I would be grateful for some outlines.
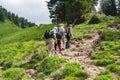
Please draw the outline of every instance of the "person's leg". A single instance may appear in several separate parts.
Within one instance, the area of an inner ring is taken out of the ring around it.
[[[55,46],[54,48],[55,42],[55,41],[52,37],[51,39],[51,49],[52,55],[53,55],[55,51]]]
[[[57,49],[57,43],[54,43],[54,47],[56,51]]]
[[[68,38],[65,39],[67,39],[66,44],[66,49],[68,49]]]
[[[62,38],[62,44],[61,44],[63,49],[65,49],[65,35],[63,35]]]
[[[68,48],[70,48],[70,40],[71,38],[69,36],[68,41]]]
[[[48,49],[47,50],[48,55],[51,55],[51,39],[48,39],[46,40]]]
[[[66,49],[70,48],[70,37],[67,37],[66,48]]]
[[[61,50],[61,40],[57,40],[57,44],[58,46],[60,52]]]

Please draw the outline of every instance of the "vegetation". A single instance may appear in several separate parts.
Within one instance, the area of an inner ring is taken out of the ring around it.
[[[65,63],[65,59],[63,58],[59,58],[55,56],[52,56],[44,58],[40,64],[39,68],[38,66],[39,72],[42,72],[46,74],[46,75],[50,75],[51,73],[55,71],[62,66],[63,63]]]
[[[95,33],[98,29],[98,31],[102,31],[102,30],[106,29],[107,25],[112,24],[116,18],[117,17],[110,17],[105,19],[108,19],[104,21],[104,19],[101,23],[95,24],[90,24],[92,25],[85,23],[78,25],[76,25],[73,29],[73,38],[84,38],[88,37],[88,38],[94,35],[92,34]],[[78,34],[79,34],[79,35],[78,36]]]
[[[30,28],[22,29],[18,27],[11,22],[9,21],[4,22],[6,23],[1,22],[0,25],[0,45],[9,44],[7,43],[21,42],[32,40],[38,40],[42,39],[45,31],[53,28],[54,26],[54,24],[44,25],[44,27],[40,28],[36,26]]]
[[[93,15],[89,22],[89,24],[96,24],[101,22],[100,18],[97,17],[99,16]]]
[[[29,41],[29,42],[25,42],[21,43],[21,42],[16,43],[7,45],[0,47],[0,58],[1,56],[0,61],[0,66],[4,67],[4,69],[6,69],[12,67],[20,67],[20,64],[21,66],[24,62],[24,60],[27,56],[32,55],[31,57],[35,55],[39,54],[38,57],[41,56],[45,57],[43,56],[46,54],[46,50],[45,43],[43,42],[39,43],[41,42]]]
[[[119,7],[120,7],[120,5],[116,5],[116,4],[115,0],[101,0],[101,6],[102,10],[106,15],[110,15],[114,16],[120,13],[116,13],[120,10],[116,8]],[[119,0],[117,0],[118,2],[119,4],[120,2]]]
[[[69,76],[64,79],[62,80],[78,80],[78,78]]]
[[[10,68],[4,71],[1,71],[0,74],[0,79],[3,80],[30,80],[32,79],[28,79],[24,69],[20,68]]]
[[[94,80],[117,80],[117,79],[113,74],[108,71],[104,71],[100,73]]]
[[[68,77],[67,76],[77,77],[77,78],[84,79],[90,76],[89,75],[88,73],[87,73],[82,70],[82,66],[80,64],[76,63],[68,63],[66,64],[64,69],[61,73],[62,76],[67,77],[66,79],[65,77],[65,80],[68,79],[69,80]],[[76,78],[72,78],[75,79],[76,79]]]
[[[48,3],[48,8],[50,13],[50,17],[53,18],[53,21],[56,20],[56,16],[57,18],[58,23],[59,22],[63,21],[61,22],[67,22],[65,21],[69,22],[73,22],[76,18],[77,22],[78,23],[84,22],[84,18],[81,16],[89,12],[91,12],[92,9],[93,11],[93,6],[90,6],[96,4],[97,2],[97,0],[87,0],[83,1],[79,0],[50,0]]]
[[[104,49],[105,50],[109,50],[107,51],[113,50],[114,51],[118,51],[120,46],[119,47],[120,43],[119,41],[103,41],[100,43],[101,45]]]
[[[28,20],[22,17],[17,17],[19,16],[11,12],[9,12],[4,8],[1,6],[0,7],[0,21],[5,22],[5,20],[9,20],[15,24],[16,25],[21,27],[22,28],[31,27],[37,25],[35,23],[29,22],[28,21]]]
[[[120,31],[115,32],[117,31],[108,30],[104,30],[102,35],[104,36],[102,36],[103,40],[109,41],[113,41],[114,40],[115,41],[120,40],[120,35],[119,37]]]
[[[83,80],[89,77],[90,76],[79,63],[74,62],[72,63],[68,62],[65,58],[61,58],[57,56],[50,56],[46,53],[47,47],[44,41],[40,41],[44,38],[43,37],[45,31],[53,28],[55,24],[44,25],[43,27],[32,26],[36,24],[29,22],[24,18],[22,18],[15,14],[10,12],[6,12],[8,11],[0,6],[0,79],[3,80],[31,80],[31,78],[28,78],[26,70],[32,69],[36,71],[36,72],[33,77],[37,80],[43,80],[47,78],[55,78],[56,77],[60,79],[67,80]],[[106,68],[107,71],[104,71],[99,74],[94,80],[117,80],[116,75],[120,75],[119,59],[120,55],[120,27],[119,23],[120,21],[119,17],[107,16],[106,17],[103,13],[107,15],[119,15],[119,11],[118,9],[120,6],[115,6],[114,0],[101,0],[102,2],[102,8],[103,14],[102,12],[98,12],[98,13],[93,11],[94,5],[95,5],[97,0],[49,0],[51,1],[47,2],[51,17],[53,20],[57,18],[58,23],[59,22],[65,22],[63,23],[72,22],[76,20],[77,20],[77,23],[81,23],[83,24],[78,24],[73,27],[73,38],[76,38],[77,40],[82,39],[87,39],[91,38],[97,34],[101,35],[100,36],[100,39],[98,43],[98,44],[101,48],[101,50],[96,50],[91,52],[90,56],[93,61],[90,63],[94,63],[92,65],[102,66]],[[107,2],[110,3],[109,6],[112,10],[109,10],[108,7]],[[71,49],[71,50],[75,51],[75,48]],[[89,17],[92,15],[92,18]],[[118,0],[119,4],[120,2],[119,0]],[[24,28],[26,29],[21,29]]]
[[[115,73],[119,75],[120,75],[120,66],[115,64],[111,64],[107,66],[108,70],[110,70],[110,71]]]

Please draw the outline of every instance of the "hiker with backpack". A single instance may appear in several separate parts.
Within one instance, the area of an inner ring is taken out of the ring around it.
[[[61,44],[58,44],[61,46],[61,50],[64,50],[65,48],[65,33],[64,24],[60,24],[56,27],[58,28],[58,33],[61,34],[61,40],[60,38]]]
[[[70,47],[70,40],[72,36],[72,29],[73,25],[71,24],[70,23],[66,29],[66,40],[67,38],[66,45],[66,49],[69,49]]]
[[[56,38],[57,42],[55,44],[55,49],[57,52],[57,48],[58,46],[60,53],[62,49],[61,43],[62,37],[62,33],[57,31],[59,30],[57,28]]]
[[[56,37],[57,27],[55,27],[51,30],[46,30],[45,35],[44,33],[44,37],[46,40],[46,44],[48,47],[47,51],[49,55],[52,55],[53,54],[55,50],[54,45],[56,42]]]

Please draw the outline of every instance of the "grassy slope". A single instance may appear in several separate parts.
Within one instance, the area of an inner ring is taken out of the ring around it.
[[[30,28],[22,29],[18,27],[9,21],[4,22],[6,23],[2,23],[1,21],[0,26],[0,45],[5,44],[16,42],[22,41],[37,40],[41,39],[43,37],[43,33],[44,33],[46,29],[50,29],[55,26],[53,25],[55,24],[45,25],[43,26],[45,27],[39,28],[36,26]]]
[[[12,24],[8,21],[5,23],[0,23],[1,26],[2,24],[2,28],[0,30],[0,35],[4,35],[4,37],[2,36],[0,36],[0,44],[12,43],[13,44],[10,44],[3,46],[0,47],[0,57],[3,57],[1,58],[0,59],[0,65],[4,67],[7,70],[4,70],[0,71],[0,78],[4,79],[7,74],[7,73],[11,73],[10,71],[12,70],[13,75],[16,77],[16,76],[14,73],[14,69],[18,68],[26,70],[27,69],[36,67],[35,66],[35,64],[39,64],[37,68],[35,68],[39,71],[42,71],[39,69],[42,69],[41,66],[42,63],[45,63],[47,67],[51,67],[52,70],[52,65],[53,67],[54,66],[57,68],[56,66],[59,66],[63,63],[58,64],[58,61],[62,59],[60,59],[58,60],[56,56],[56,59],[55,59],[50,57],[50,60],[48,58],[44,58],[47,56],[45,50],[46,50],[45,43],[43,42],[38,42],[34,41],[26,42],[24,41],[28,41],[32,39],[34,40],[38,40],[42,38],[43,34],[46,29],[50,29],[55,25],[45,25],[45,27],[41,28],[34,27],[25,29],[21,29]],[[92,31],[98,29],[96,30],[100,30],[104,31],[105,30],[107,25],[112,23],[114,20],[114,18],[113,18],[109,20],[108,21],[97,24],[91,25],[86,24],[82,24],[78,25],[73,28],[73,38],[82,38],[86,36],[93,36]],[[94,60],[98,60],[102,57],[95,53],[101,53],[105,54],[106,53],[106,49],[108,50],[109,46],[110,45],[106,45],[105,46],[106,42],[101,42],[101,44],[105,49],[105,51],[98,52],[94,52],[91,56],[97,58]],[[113,72],[117,72],[119,75],[119,70],[117,67],[113,70],[110,69],[115,66],[119,66],[115,64],[113,65],[107,65],[108,70],[112,71]],[[101,75],[104,76],[102,75],[106,76],[104,77],[105,79],[109,78],[109,74],[111,77],[111,72],[109,73],[110,72],[106,73],[106,72],[104,73],[106,74],[102,74],[96,78],[96,80],[101,80],[98,78],[101,78]],[[27,62],[26,63],[22,63],[22,61],[26,56],[31,55],[32,53],[32,58]],[[111,57],[107,57],[105,56],[106,59],[114,59],[114,55],[111,53],[106,54],[110,56]],[[56,71],[56,68],[52,74],[58,75],[57,74]],[[112,48],[113,50],[111,50],[107,51],[107,52],[112,51],[114,52],[114,46]],[[12,80],[12,78],[12,76],[7,76],[7,77],[11,78],[10,80]],[[18,73],[26,75],[23,70],[23,73]],[[110,43],[114,45],[114,43],[115,42],[110,42]],[[3,28],[3,26],[6,26],[6,28]],[[12,42],[15,42],[14,45]],[[49,63],[49,62],[52,63],[50,65]],[[48,70],[49,72],[49,69],[45,69]],[[107,44],[109,44],[108,42]],[[53,59],[53,61],[51,60]],[[103,61],[105,60],[101,60]],[[48,63],[46,63],[47,61]],[[105,62],[101,62],[103,63]],[[44,68],[44,64],[43,67]],[[27,78],[26,80],[28,80]],[[116,46],[115,47],[116,49]],[[116,53],[117,55],[117,52]],[[5,57],[7,58],[4,58]]]
[[[73,37],[76,38],[82,38],[86,36],[92,36],[93,35],[93,31],[96,30],[101,30],[105,28],[106,28],[106,26],[112,23],[115,19],[115,17],[111,17],[109,20],[101,22],[102,23],[96,24],[89,24],[85,23],[78,25],[76,25],[73,29]]]

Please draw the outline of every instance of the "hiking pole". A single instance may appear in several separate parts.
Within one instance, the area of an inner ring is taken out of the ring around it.
[[[72,24],[73,27],[78,19],[77,17],[76,20],[75,18]]]

